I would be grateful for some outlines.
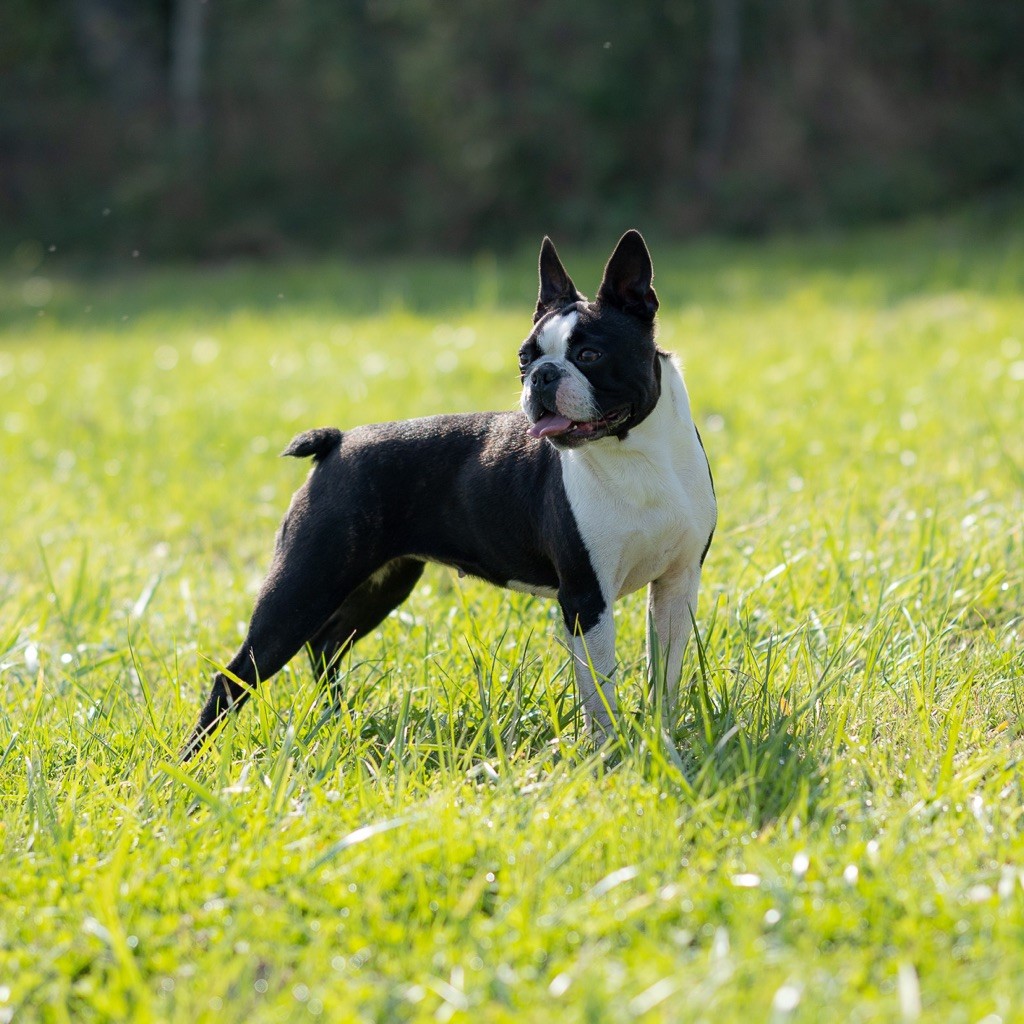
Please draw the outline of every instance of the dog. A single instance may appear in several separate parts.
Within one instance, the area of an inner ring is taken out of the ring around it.
[[[718,520],[714,484],[680,368],[655,342],[656,297],[649,251],[639,231],[629,230],[613,249],[593,303],[577,290],[548,237],[539,256],[539,292],[532,330],[519,349],[521,411],[442,415],[340,430],[329,426],[297,435],[282,455],[313,458],[313,466],[279,526],[271,566],[259,592],[244,641],[223,672],[218,672],[183,756],[192,757],[227,715],[304,647],[336,693],[345,652],[409,596],[428,561],[504,587],[559,601],[586,729],[600,743],[615,733],[615,600],[648,585],[648,676],[657,649],[671,707],[696,611],[701,571]]]

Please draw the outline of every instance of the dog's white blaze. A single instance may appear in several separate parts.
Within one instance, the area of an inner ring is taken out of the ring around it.
[[[538,346],[545,355],[554,357],[559,360],[564,360],[567,353],[569,339],[578,321],[579,315],[575,310],[552,318],[544,325],[538,334],[536,340]]]
[[[576,311],[553,317],[542,327],[535,340],[543,355],[536,361],[534,369],[548,363],[558,366],[562,374],[555,401],[557,412],[576,422],[587,422],[600,417],[600,409],[594,397],[593,390],[585,375],[567,359],[569,340],[580,316]],[[522,402],[524,411],[529,407],[528,396],[530,383],[528,379]]]
[[[654,411],[622,441],[611,436],[560,453],[563,481],[577,525],[603,592],[610,602],[664,576],[670,576],[692,567],[699,577],[700,558],[718,515],[707,462],[691,418],[688,395],[677,364],[667,357],[662,359],[662,392]]]

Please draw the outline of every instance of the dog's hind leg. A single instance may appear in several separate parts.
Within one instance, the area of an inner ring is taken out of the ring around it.
[[[345,521],[310,514],[304,491],[299,492],[279,531],[273,561],[258,595],[245,638],[224,672],[218,672],[191,737],[182,752],[183,759],[191,758],[228,714],[243,705],[257,683],[274,675],[321,632],[332,616],[381,564],[373,551],[353,549],[347,542]]]
[[[245,639],[223,672],[216,672],[211,689],[190,739],[181,753],[186,761],[197,753],[208,735],[214,731],[229,714],[242,706],[258,683],[274,675],[315,636],[344,597],[344,588],[322,589],[318,586],[300,585],[293,579],[280,582],[268,577],[257,601]]]
[[[340,698],[341,659],[353,644],[376,628],[392,610],[404,602],[418,581],[424,569],[424,562],[413,558],[398,558],[385,565],[349,594],[323,627],[310,642],[310,655],[314,670],[323,677],[332,701],[337,702]]]

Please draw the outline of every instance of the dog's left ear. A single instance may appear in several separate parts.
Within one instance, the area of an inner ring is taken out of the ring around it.
[[[659,307],[659,302],[652,286],[653,272],[652,262],[644,239],[638,231],[631,229],[623,235],[608,261],[598,293],[598,301],[645,321],[652,322]]]
[[[565,270],[550,238],[544,237],[540,252],[539,261],[539,292],[537,305],[534,317],[534,323],[550,311],[556,310],[580,301],[586,301],[584,296],[577,290],[573,282]]]

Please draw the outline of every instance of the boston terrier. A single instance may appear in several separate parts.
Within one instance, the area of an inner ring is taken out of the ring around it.
[[[183,756],[192,757],[228,713],[242,705],[258,682],[275,674],[300,650],[308,647],[316,669],[336,691],[346,651],[409,596],[428,561],[504,586],[559,601],[586,728],[599,743],[614,733],[615,600],[648,585],[648,663],[658,649],[671,708],[696,608],[702,567],[718,515],[712,477],[679,367],[655,342],[656,297],[650,255],[641,234],[632,229],[622,237],[608,261],[594,302],[579,293],[547,237],[539,257],[540,289],[531,332],[519,349],[521,411],[444,415],[340,430],[322,427],[297,436],[282,454],[313,459],[313,468],[293,499],[278,531],[271,566],[258,594],[246,637],[224,672],[218,672]]]

